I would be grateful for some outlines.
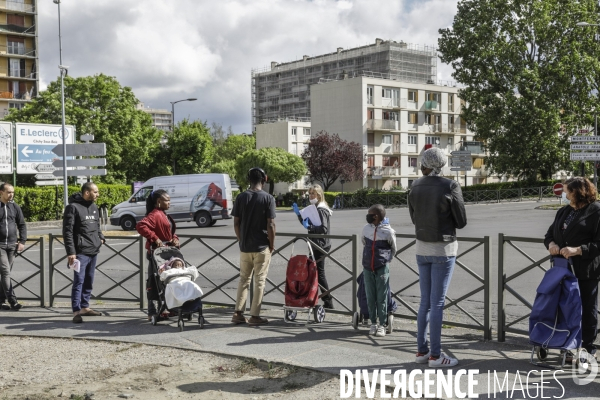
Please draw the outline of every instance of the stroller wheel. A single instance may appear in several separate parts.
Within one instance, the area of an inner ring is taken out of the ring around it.
[[[189,321],[191,321],[193,317],[193,313],[189,313],[191,314],[188,314],[187,319]]]
[[[357,312],[355,312],[352,317],[352,325],[355,330],[359,329],[358,328],[359,318],[359,313]]]
[[[203,330],[204,326],[205,321],[203,316],[199,316],[198,318],[198,322],[200,326],[201,330],[202,328]]]
[[[285,310],[285,315],[284,317],[286,321],[293,321],[296,319],[297,315],[297,311],[295,310]]]
[[[389,316],[388,314],[387,329],[386,333],[389,334],[393,332],[393,326],[394,316],[390,314]]]
[[[325,310],[322,305],[316,306],[318,307],[313,308],[314,320],[316,323],[320,323],[324,321],[325,317]]]
[[[181,319],[179,319],[177,325],[179,329],[181,333],[182,330],[183,332],[184,325],[184,321]]]
[[[154,326],[156,326],[158,321],[158,315],[154,314],[153,316],[152,314],[151,320],[151,324]]]
[[[546,360],[548,356],[548,350],[541,347],[537,347],[537,352],[536,350],[537,357],[539,361],[546,361]]]

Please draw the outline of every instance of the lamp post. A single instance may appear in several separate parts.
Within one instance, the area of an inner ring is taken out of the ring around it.
[[[58,7],[59,54],[59,66],[61,82],[61,100],[62,122],[62,139],[63,155],[62,159],[63,173],[63,210],[68,203],[68,187],[67,164],[67,151],[66,140],[65,117],[64,88],[64,77],[68,72],[68,67],[64,66],[62,62],[62,39],[61,35],[60,0],[52,0]]]
[[[172,133],[174,133],[175,125],[175,117],[174,113],[175,107],[174,107],[176,103],[187,101],[195,101],[198,99],[196,98],[187,98],[189,99],[184,99],[172,102],[170,102],[172,107]],[[176,162],[174,158],[173,160],[173,175],[177,174],[176,173]]]

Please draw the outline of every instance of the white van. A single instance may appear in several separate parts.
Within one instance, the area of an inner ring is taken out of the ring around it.
[[[171,197],[170,208],[167,212],[176,222],[181,221],[186,222],[195,221],[199,227],[206,227],[214,225],[217,220],[230,219],[233,205],[230,177],[226,174],[195,174],[191,175],[177,175],[151,178],[128,200],[117,205],[112,209],[110,219],[111,225],[120,226],[126,231],[135,229],[136,223],[146,215],[146,199],[153,190],[165,189]]]

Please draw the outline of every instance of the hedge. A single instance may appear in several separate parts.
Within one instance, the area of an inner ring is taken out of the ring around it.
[[[467,186],[462,186],[461,188],[463,192],[468,191],[476,191],[512,189],[525,188],[535,188],[552,186],[556,183],[560,183],[562,181],[554,180],[544,180],[542,181],[517,181],[496,183],[482,184],[478,184]]]
[[[20,205],[24,214],[25,220],[29,222],[53,220],[60,219],[62,214],[63,206],[63,192],[62,187],[15,187],[15,202]],[[132,195],[131,186],[125,185],[98,184],[100,195],[97,201],[99,207],[106,206],[109,210],[118,204],[126,200]],[[69,196],[80,191],[80,186],[68,186]]]

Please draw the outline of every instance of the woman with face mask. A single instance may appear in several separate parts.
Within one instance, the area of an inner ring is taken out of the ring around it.
[[[309,187],[309,199],[310,205],[316,206],[320,220],[320,226],[316,226],[308,219],[303,219],[296,203],[293,204],[293,208],[303,226],[307,229],[309,234],[320,234],[325,235],[330,234],[330,219],[332,212],[325,199],[323,190],[320,185],[316,184]],[[325,275],[325,254],[313,246],[312,247],[317,266],[318,274],[318,282],[322,293],[329,291],[329,287]],[[331,246],[329,238],[311,238],[312,241],[324,250],[328,252]],[[322,297],[324,303],[323,308],[334,309],[332,295],[328,294]]]
[[[574,273],[578,280],[582,304],[582,345],[590,355],[595,357],[596,349],[594,342],[597,336],[598,314],[598,286],[600,279],[600,205],[597,201],[597,191],[595,187],[588,179],[581,177],[575,177],[564,181],[562,198],[568,204],[557,211],[554,221],[546,233],[544,243],[550,254],[555,257],[568,259],[572,265]],[[572,361],[573,356],[569,353],[566,361]]]

